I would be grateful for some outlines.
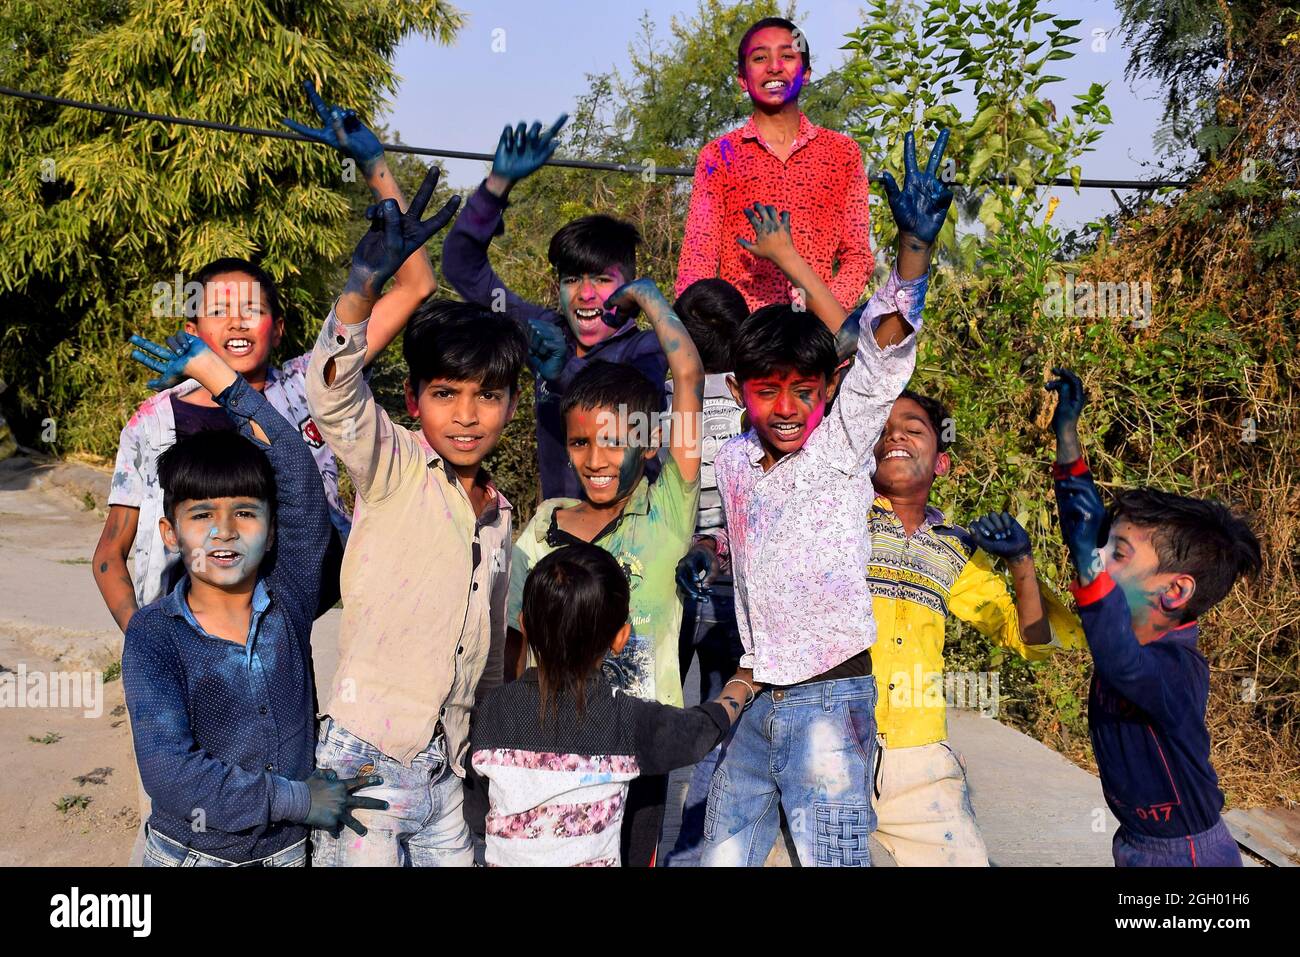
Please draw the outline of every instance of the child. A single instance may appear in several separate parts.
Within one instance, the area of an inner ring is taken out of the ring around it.
[[[967,530],[950,523],[929,501],[935,479],[949,472],[950,417],[939,401],[905,389],[894,403],[874,452],[876,467],[872,480],[876,495],[868,520],[872,550],[867,576],[878,638],[872,648],[873,669],[882,685],[876,710],[879,750],[873,790],[878,839],[899,866],[987,866],[987,854],[970,802],[963,762],[947,741],[944,666],[945,621],[949,614],[979,630],[986,637],[1032,661],[1044,659],[1056,647],[1080,647],[1083,638],[1078,619],[1036,575],[1029,536],[1011,515],[994,513],[975,520]],[[1012,577],[1013,590],[992,566],[1001,557]]]
[[[700,352],[706,373],[703,402],[700,500],[692,548],[677,566],[676,580],[683,597],[683,613],[679,644],[680,676],[685,681],[693,659],[698,655],[701,702],[717,696],[725,680],[736,671],[743,652],[736,623],[730,572],[725,569],[725,526],[712,463],[718,449],[742,431],[742,410],[726,385],[732,370],[732,348],[739,326],[747,314],[745,300],[733,286],[721,279],[702,279],[694,283],[675,301],[674,308]],[[676,842],[664,866],[698,866],[708,787],[719,749],[715,749],[693,768]],[[671,399],[672,381],[665,387]]]
[[[232,427],[212,395],[191,380],[145,400],[123,430],[108,501],[109,513],[92,564],[97,585],[118,626],[124,631],[134,611],[168,592],[177,556],[168,553],[156,531],[162,507],[156,465],[159,454],[185,435]],[[284,333],[284,316],[276,286],[267,271],[243,258],[225,257],[207,264],[194,274],[187,288],[202,289],[185,321],[185,331],[201,338],[292,424],[312,450],[331,507],[330,518],[338,534],[332,542],[334,577],[350,527],[350,515],[339,497],[337,465],[308,412],[304,383],[308,353],[273,367],[270,356]],[[377,139],[351,112],[325,106],[309,82],[304,85],[326,127],[321,131],[290,124],[360,163],[377,202],[386,198],[404,202]],[[416,307],[437,288],[426,253],[412,256],[396,274],[392,289],[377,302],[367,339],[367,364],[397,336]],[[336,598],[334,581],[326,580],[323,592],[329,608]]]
[[[816,306],[833,296],[815,273],[799,281],[819,322],[789,304],[758,309],[742,326],[735,348],[735,390],[752,427],[717,453],[715,470],[727,521],[738,621],[746,652],[742,662],[769,688],[733,728],[713,778],[705,830],[704,866],[761,864],[778,834],[777,800],[788,816],[800,862],[806,865],[869,866],[868,838],[874,824],[869,785],[875,746],[875,688],[870,649],[876,636],[866,575],[871,541],[862,521],[875,497],[870,479],[875,448],[890,408],[912,373],[932,247],[953,196],[936,177],[947,135],[941,131],[924,174],[917,168],[912,133],[904,141],[907,172],[904,189],[886,188],[900,234],[898,264],[864,311],[856,361],[843,379],[832,411],[825,412],[827,390],[838,365],[834,338],[844,319],[843,309]],[[777,217],[763,213],[753,248],[788,246],[788,214]]]
[[[636,249],[641,240],[634,225],[598,214],[570,221],[551,237],[548,258],[558,280],[560,311],[524,300],[507,287],[488,262],[488,248],[494,236],[504,233],[503,215],[512,186],[541,167],[558,146],[555,137],[567,118],[564,114],[543,134],[540,123],[503,130],[489,177],[477,188],[444,242],[442,268],[446,279],[464,299],[509,316],[530,336],[529,364],[534,374],[537,449],[542,499],[580,497],[583,487],[568,462],[562,407],[575,375],[593,360],[633,365],[655,388],[662,404],[662,386],[668,365],[654,332],[637,328],[634,311],[608,313],[610,296],[637,276]],[[658,473],[658,461],[645,464],[652,481]]]
[[[393,811],[366,813],[369,835],[340,841],[319,830],[313,836],[315,864],[331,865],[471,866],[474,852],[465,818],[461,783],[470,712],[478,685],[499,683],[504,640],[504,606],[511,535],[511,508],[482,466],[514,412],[527,345],[517,326],[507,318],[472,305],[432,299],[421,307],[404,336],[403,350],[409,370],[407,410],[420,421],[418,432],[396,427],[363,380],[368,320],[385,280],[453,216],[456,196],[428,222],[419,221],[438,178],[431,170],[404,216],[392,200],[371,208],[372,228],[355,250],[347,283],[316,344],[306,378],[308,403],[322,434],[354,480],[359,504],[340,579],[344,601],[337,671],[323,700],[316,764],[344,776],[380,772]]]
[[[1079,578],[1073,590],[1094,664],[1088,707],[1090,734],[1106,801],[1120,823],[1112,844],[1116,866],[1242,866],[1241,852],[1220,815],[1224,802],[1211,761],[1205,717],[1209,693],[1209,665],[1197,647],[1197,619],[1224,598],[1240,576],[1256,574],[1261,567],[1260,543],[1247,525],[1220,503],[1146,489],[1120,491],[1108,516],[1082,455],[1076,425],[1086,398],[1080,378],[1069,370],[1053,369],[1058,377],[1045,386],[1059,395],[1052,423],[1057,439],[1054,479],[1062,532]]]
[[[754,107],[747,124],[707,144],[698,156],[677,275],[678,294],[700,278],[721,277],[740,289],[751,311],[767,304],[793,301],[791,286],[780,269],[734,244],[733,237],[746,233],[743,212],[755,203],[772,204],[795,213],[795,245],[844,308],[850,308],[859,298],[874,267],[870,244],[869,189],[859,146],[851,137],[812,124],[799,108],[798,99],[811,74],[811,56],[806,37],[787,18],[767,17],[750,26],[739,43],[736,80]]]
[[[152,804],[144,855],[145,866],[303,866],[308,825],[338,831],[343,824],[363,834],[350,809],[387,807],[384,802],[352,793],[383,781],[367,774],[346,780],[313,771],[313,694],[310,636],[320,585],[320,556],[330,536],[326,502],[312,458],[295,428],[199,337],[181,332],[165,349],[135,335],[135,358],[160,374],[150,385],[168,389],[190,377],[209,392],[239,429],[183,438],[160,455],[157,469],[164,502],[158,529],[169,550],[180,555],[187,573],[168,595],[134,615],[126,631],[122,671],[138,766]]]
[[[678,706],[683,702],[677,651],[682,610],[675,583],[676,566],[690,546],[698,508],[700,455],[699,427],[704,371],[695,345],[665,299],[649,279],[638,279],[609,299],[619,309],[635,303],[645,312],[669,359],[674,383],[668,462],[653,484],[646,475],[646,463],[655,456],[661,407],[658,387],[627,366],[603,362],[591,364],[575,377],[563,407],[570,460],[582,486],[583,498],[545,500],[515,543],[507,620],[513,625],[518,619],[526,576],[536,562],[551,550],[574,541],[595,543],[613,554],[627,570],[631,581],[631,634],[622,652],[607,657],[605,668],[611,685],[632,696]],[[666,789],[666,777],[645,777],[632,789],[632,811],[625,820],[624,862],[630,866],[648,866],[655,856]]]
[[[616,658],[630,637],[629,586],[624,570],[607,550],[579,542],[547,554],[528,575],[523,594],[521,628],[538,663],[517,681],[488,692],[474,718],[471,749],[473,769],[489,781],[486,863],[498,866],[620,866],[619,834],[631,781],[642,775],[661,775],[699,760],[716,744],[752,697],[754,689],[749,671],[737,672],[713,700],[687,711],[616,692],[600,666],[611,652]]]

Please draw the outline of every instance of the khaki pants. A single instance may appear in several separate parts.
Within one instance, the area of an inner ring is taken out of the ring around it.
[[[891,853],[898,866],[988,866],[986,847],[978,828],[968,791],[963,760],[945,741],[906,748],[887,748],[881,738],[878,754],[873,795],[877,824],[874,838]]]

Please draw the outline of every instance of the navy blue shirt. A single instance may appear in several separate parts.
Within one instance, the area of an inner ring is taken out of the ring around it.
[[[1125,828],[1142,835],[1164,838],[1184,837],[1207,830],[1219,821],[1224,802],[1210,758],[1210,741],[1205,719],[1209,695],[1209,665],[1197,648],[1198,624],[1189,622],[1144,645],[1135,637],[1126,596],[1104,571],[1090,585],[1073,587],[1094,666],[1089,695],[1089,728],[1105,797],[1112,812]],[[1075,463],[1073,474],[1089,475],[1082,463]]]
[[[332,528],[319,474],[310,451],[295,428],[241,377],[216,398],[243,435],[265,450],[276,476],[275,547],[259,569],[248,636],[245,645],[206,634],[187,604],[190,580],[187,574],[170,593],[133,615],[126,634],[121,667],[138,766],[154,807],[148,826],[182,845],[235,863],[267,857],[305,838],[309,797],[305,780],[314,769],[315,715],[309,637],[320,588],[321,562]],[[249,420],[255,420],[272,443],[267,447],[253,437]]]
[[[487,251],[493,237],[504,233],[503,211],[509,203],[490,193],[482,183],[465,205],[443,243],[442,271],[446,279],[466,301],[488,308],[500,309],[502,296],[506,314],[520,323],[527,336],[529,319],[553,324],[564,333],[568,359],[558,380],[548,382],[534,371],[537,446],[542,498],[582,498],[581,483],[569,460],[561,405],[575,375],[592,359],[625,364],[635,367],[660,391],[659,406],[662,402],[668,364],[654,331],[639,329],[632,319],[614,335],[592,347],[584,356],[577,356],[577,341],[564,316],[555,310],[523,299],[510,290],[490,266]],[[661,466],[656,458],[646,463],[646,474],[653,482]]]

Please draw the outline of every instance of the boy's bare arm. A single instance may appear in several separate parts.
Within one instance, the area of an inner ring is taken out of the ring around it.
[[[101,536],[94,552],[92,568],[95,580],[107,607],[118,626],[124,633],[138,606],[128,563],[138,528],[139,508],[121,505],[111,505]]]
[[[1032,547],[1027,531],[1008,511],[990,513],[974,520],[970,525],[969,531],[976,545],[991,556],[1002,558],[1011,574],[1020,636],[1027,645],[1046,644],[1051,642],[1051,633],[1032,556]]]
[[[626,308],[634,303],[639,306],[649,321],[667,358],[674,385],[671,412],[676,424],[671,430],[669,450],[684,480],[689,483],[695,481],[699,474],[701,453],[700,419],[702,414],[705,373],[699,353],[686,328],[652,280],[641,278],[625,285],[611,295],[605,304],[607,323],[618,328],[626,322]]]
[[[829,287],[798,252],[794,245],[790,228],[790,213],[757,203],[743,211],[756,232],[753,243],[737,236],[737,242],[755,256],[769,260],[781,270],[793,287],[802,292],[805,306],[834,334],[838,332],[847,317],[847,312],[835,298]]]

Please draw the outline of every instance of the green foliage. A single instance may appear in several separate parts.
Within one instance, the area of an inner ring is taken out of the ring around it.
[[[289,332],[286,350],[309,342],[331,299],[355,223],[339,156],[316,146],[115,117],[5,98],[0,105],[0,207],[0,308],[7,317],[0,335],[0,377],[15,386],[4,396],[19,431],[48,416],[58,422],[58,448],[112,455],[117,429],[144,395],[143,378],[123,344],[133,330],[155,339],[175,330],[175,317],[152,316],[152,287],[224,254],[258,258],[282,286]],[[461,14],[438,0],[362,5],[346,0],[311,3],[214,1],[199,6],[179,0],[124,0],[67,5],[46,0],[20,0],[0,10],[0,83],[86,100],[262,127],[276,127],[281,116],[305,109],[299,80],[314,76],[325,95],[371,116],[398,82],[389,61],[400,39],[414,31],[449,43],[462,23]]]
[[[903,167],[903,136],[909,130],[917,131],[921,157],[941,126],[952,132],[947,151],[955,172],[952,181],[963,187],[964,200],[955,204],[939,239],[941,248],[954,250],[959,207],[970,201],[979,204],[979,219],[989,233],[1026,223],[1041,203],[1033,183],[1068,175],[1077,183],[1082,171],[1074,162],[1100,135],[1099,126],[1111,122],[1102,84],[1093,84],[1063,116],[1044,94],[1044,88],[1061,79],[1046,72],[1052,62],[1070,58],[1078,38],[1067,33],[1080,22],[1040,12],[1038,0],[996,2],[929,0],[917,10],[893,0],[872,0],[868,21],[850,36],[846,47],[856,54],[845,69],[864,117],[852,130],[864,143],[871,163],[898,171]],[[873,216],[873,230],[880,247],[892,246],[896,230],[890,216]],[[974,111],[964,117],[952,100],[963,93],[975,97]],[[976,252],[977,236],[969,236],[963,249],[968,263]],[[1008,177],[1005,185],[985,182],[990,174]]]

